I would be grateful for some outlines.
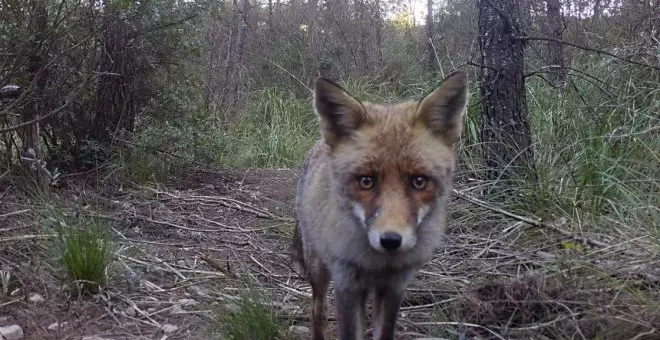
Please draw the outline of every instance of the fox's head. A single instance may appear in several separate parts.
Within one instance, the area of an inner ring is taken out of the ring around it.
[[[453,145],[460,135],[463,117],[468,100],[466,74],[459,71],[448,75],[437,89],[421,100],[388,105],[360,102],[330,80],[319,78],[315,85],[315,107],[320,117],[323,140],[329,146],[334,181],[333,189],[341,195],[341,203],[367,232],[370,245],[378,251],[392,253],[411,250],[418,244],[419,237],[424,237],[424,228],[444,228],[444,213],[454,171]]]

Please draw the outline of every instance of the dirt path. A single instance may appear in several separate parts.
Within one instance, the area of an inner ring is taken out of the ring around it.
[[[69,207],[71,212],[95,215],[105,221],[116,247],[116,259],[110,271],[110,281],[101,293],[91,297],[76,297],[58,283],[49,270],[39,239],[25,236],[44,234],[35,223],[34,204],[24,199],[7,200],[15,189],[4,190],[5,203],[0,214],[25,211],[2,219],[0,238],[18,237],[17,241],[0,243],[1,264],[13,274],[8,295],[0,298],[0,326],[14,323],[22,326],[28,339],[75,339],[95,335],[108,339],[214,339],[214,319],[221,307],[234,305],[247,285],[259,291],[283,317],[295,324],[306,325],[310,290],[290,266],[288,246],[293,226],[293,205],[297,172],[290,170],[261,170],[255,171],[195,172],[168,186],[123,187],[117,184],[89,186],[80,181],[56,192],[60,202]],[[496,215],[462,201],[451,201],[451,227],[445,246],[423,270],[408,291],[399,328],[401,339],[429,336],[479,335],[483,338],[500,338],[504,330],[484,325],[509,322],[520,328],[554,320],[555,326],[574,331],[582,326],[579,320],[570,325],[575,315],[589,315],[590,309],[569,302],[573,300],[601,301],[580,295],[584,291],[567,289],[570,278],[564,278],[563,290],[553,275],[538,275],[524,279],[523,283],[513,280],[527,273],[555,273],[551,264],[565,252],[554,246],[560,239],[550,234],[527,243],[523,249],[519,244],[525,229],[521,223]],[[543,303],[530,304],[532,300],[562,300],[566,309]],[[659,318],[650,316],[643,324],[652,327]]]
[[[85,335],[97,335],[114,339],[154,339],[164,335],[163,325],[174,325],[178,330],[167,334],[169,339],[209,339],[213,330],[209,322],[213,309],[223,302],[228,303],[243,290],[237,278],[256,278],[271,297],[282,295],[287,287],[293,287],[292,271],[288,266],[286,235],[290,233],[296,173],[290,170],[257,171],[211,173],[196,171],[173,185],[162,187],[127,188],[115,185],[99,188],[77,183],[55,193],[73,210],[86,206],[85,212],[99,215],[106,221],[113,239],[117,241],[116,252],[119,261],[113,266],[107,290],[92,298],[74,298],[47,272],[38,240],[20,240],[10,247],[10,242],[2,242],[2,256],[6,265],[16,264],[11,278],[16,291],[7,299],[0,300],[0,325],[16,323],[22,326],[28,339],[75,339]],[[2,237],[43,234],[34,224],[34,212],[29,211],[11,218],[12,230],[2,233]],[[6,208],[7,212],[33,209],[29,201],[19,200]],[[130,288],[127,282],[127,268],[141,279],[138,287]],[[29,301],[38,293],[44,301]],[[286,304],[293,299],[275,298]]]

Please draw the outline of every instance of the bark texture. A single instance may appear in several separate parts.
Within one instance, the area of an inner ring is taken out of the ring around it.
[[[21,115],[23,123],[32,121],[39,116],[44,114],[46,109],[46,100],[44,93],[48,77],[48,71],[46,68],[48,53],[45,40],[47,33],[48,12],[44,1],[36,1],[33,5],[30,20],[30,30],[31,36],[27,67],[28,69],[28,75],[33,94],[28,103],[24,108]],[[34,123],[24,127],[21,131],[22,151],[25,167],[31,168],[35,165],[34,161],[39,157],[39,123]],[[39,170],[35,168],[36,174],[39,179]]]
[[[427,5],[426,28],[426,65],[429,70],[434,70],[436,67],[435,53],[433,43],[432,41],[434,33],[433,7],[433,0],[427,0]]]
[[[533,173],[534,155],[528,109],[525,92],[524,67],[524,40],[519,38],[523,36],[519,4],[517,0],[478,0],[479,15],[478,20],[481,57],[480,82],[481,106],[481,137],[483,145],[484,156],[489,178],[525,177]]]
[[[130,89],[131,83],[131,75],[128,70],[132,69],[130,52],[128,48],[129,40],[127,24],[121,16],[118,7],[110,2],[106,2],[105,7],[107,11],[103,26],[101,53],[98,70],[100,74],[98,82],[97,95],[97,105],[94,126],[92,133],[95,140],[103,145],[110,145],[115,133],[122,129],[132,132],[134,123],[134,115],[133,102]]]
[[[547,43],[549,75],[549,79],[552,85],[557,88],[563,87],[566,79],[566,73],[564,61],[564,57],[563,44],[560,42],[563,37],[563,26],[561,14],[561,4],[559,0],[547,0],[547,17],[549,36],[557,40],[558,41],[548,41]]]

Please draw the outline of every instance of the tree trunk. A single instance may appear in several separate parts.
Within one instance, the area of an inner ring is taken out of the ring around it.
[[[33,92],[22,112],[22,123],[31,121],[43,114],[46,108],[44,94],[45,89],[48,76],[48,71],[45,67],[48,62],[48,52],[44,42],[46,37],[48,13],[44,1],[36,1],[33,5],[30,24],[30,29],[31,37],[27,68],[28,70],[28,78],[33,88]],[[34,123],[24,127],[21,131],[22,151],[23,163],[26,168],[30,169],[39,184],[43,184],[41,180],[43,173],[40,169],[36,161],[40,156],[39,147],[39,123]]]
[[[274,35],[273,14],[273,4],[272,0],[269,0],[268,3],[268,18],[269,36],[269,40],[273,40],[272,39]]]
[[[517,0],[478,0],[478,9],[479,43],[481,54],[480,83],[481,107],[481,132],[485,161],[488,171],[487,175],[490,179],[535,177],[534,155],[528,109],[526,100],[524,74],[524,44],[519,6]]]
[[[319,48],[322,44],[319,25],[319,7],[318,0],[311,0],[307,2],[307,6],[305,11],[305,15],[307,26],[307,35],[306,46],[307,50],[315,60],[316,64],[314,65],[319,71],[322,69],[323,61],[323,49]]]
[[[563,44],[560,42],[563,37],[563,32],[561,12],[561,5],[559,0],[547,0],[547,19],[549,32],[549,36],[558,41],[548,41],[547,45],[549,69],[549,82],[556,88],[562,88],[566,79],[566,72],[564,62]]]
[[[435,55],[435,50],[433,44],[434,27],[433,12],[433,0],[427,0],[426,32],[426,65],[429,70],[436,70],[437,66]]]
[[[130,57],[127,49],[128,41],[128,30],[124,21],[120,16],[119,10],[112,3],[105,3],[106,13],[104,20],[101,53],[101,57],[99,65],[99,78],[97,92],[96,113],[92,137],[102,145],[110,146],[115,133],[122,129],[133,131],[134,115],[130,90],[130,81],[128,72]]]
[[[369,30],[371,26],[371,18],[364,0],[356,0],[354,3],[354,10],[357,14],[356,23],[359,30],[359,40],[358,46],[360,57],[360,61],[358,71],[361,74],[369,74],[373,65],[371,61],[369,47]]]
[[[210,5],[208,11],[208,15],[205,19],[205,31],[204,42],[205,66],[203,78],[203,96],[204,106],[209,114],[210,112],[217,120],[218,106],[218,99],[220,91],[220,87],[222,60],[223,62],[221,47],[223,45],[220,24],[221,23],[219,14],[225,9],[220,7],[220,3],[213,1]]]
[[[378,69],[381,69],[384,61],[383,58],[382,34],[383,26],[382,12],[380,0],[376,0],[375,4],[376,8],[375,7],[376,23],[377,24],[376,31],[376,45],[378,56]]]
[[[593,11],[593,19],[598,19],[601,17],[602,13],[601,0],[594,0]],[[549,7],[548,10],[549,12]]]
[[[223,108],[234,106],[243,98],[245,90],[245,82],[243,68],[245,45],[247,43],[248,25],[250,18],[251,5],[249,0],[242,0],[241,4],[241,8],[239,8],[236,0],[234,0],[235,9],[239,12],[235,20],[235,27],[229,34],[229,43],[225,60],[225,70],[224,83],[222,91],[221,101]]]

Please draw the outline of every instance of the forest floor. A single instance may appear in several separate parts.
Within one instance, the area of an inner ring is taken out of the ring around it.
[[[11,184],[0,188],[0,269],[11,274],[6,293],[0,295],[0,326],[18,324],[24,329],[25,339],[80,339],[87,335],[107,339],[218,339],[219,314],[235,311],[245,290],[256,292],[286,325],[309,326],[310,288],[292,267],[288,249],[294,225],[296,170],[196,170],[167,185],[127,185],[120,182],[76,179],[53,191],[54,200],[71,214],[85,214],[102,219],[113,242],[113,259],[107,284],[100,292],[89,296],[77,296],[53,276],[43,244],[49,237],[39,222],[39,208]],[[450,202],[449,229],[445,244],[422,270],[407,291],[398,328],[400,340],[434,336],[451,339],[660,339],[660,272],[657,253],[649,253],[644,239],[614,240],[605,235],[583,233],[580,240],[564,235],[573,230],[568,221],[524,222],[525,217],[501,211],[487,203],[470,199],[468,186],[456,186],[465,196],[455,195]],[[329,315],[332,329],[335,317],[331,307]]]

